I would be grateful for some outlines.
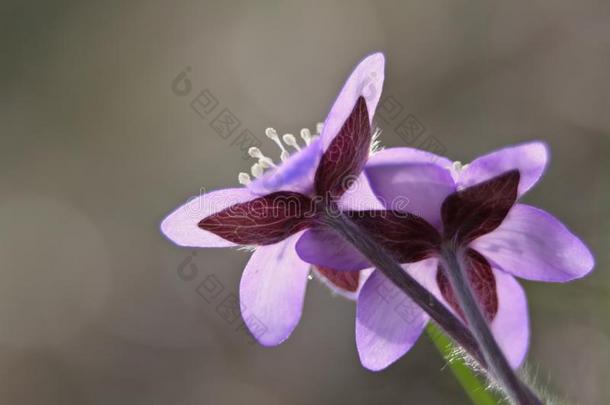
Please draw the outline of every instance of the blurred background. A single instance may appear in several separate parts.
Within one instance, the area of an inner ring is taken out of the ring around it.
[[[609,243],[610,171],[610,3],[604,1],[498,2],[447,0],[421,1],[330,1],[324,2],[222,1],[3,1],[0,18],[0,404],[294,404],[468,404],[468,400],[427,338],[421,339],[409,354],[384,372],[372,373],[360,367],[354,343],[354,304],[332,294],[316,280],[310,281],[302,321],[288,341],[276,348],[262,348],[219,309],[220,302],[202,294],[200,284],[212,274],[223,288],[220,298],[229,300],[237,294],[240,275],[249,255],[237,250],[190,250],[172,246],[157,230],[163,216],[202,188],[208,190],[237,185],[237,174],[253,164],[243,156],[251,139],[258,139],[272,155],[275,147],[263,136],[266,126],[292,133],[321,121],[353,66],[367,53],[383,50],[387,59],[385,94],[400,106],[380,121],[384,146],[431,146],[456,160],[467,161],[489,150],[531,139],[548,141],[553,157],[545,178],[525,200],[558,216],[590,245],[597,258],[596,271],[588,278],[565,285],[525,283],[531,312],[532,342],[527,365],[539,382],[573,404],[610,403],[610,300]],[[213,120],[226,110],[236,120],[231,133],[219,131]],[[200,94],[215,102],[203,113],[190,105]],[[406,119],[417,121],[415,133],[401,130]]]

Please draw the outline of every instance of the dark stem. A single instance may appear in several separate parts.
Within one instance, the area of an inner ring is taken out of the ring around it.
[[[522,383],[512,369],[502,351],[495,340],[486,320],[474,295],[463,266],[461,265],[453,245],[444,244],[441,249],[442,262],[445,267],[445,273],[450,283],[456,298],[474,337],[477,341],[489,370],[497,379],[508,395],[514,403],[527,405],[542,404],[541,400],[536,397],[531,390]]]
[[[356,224],[339,212],[334,211],[321,219],[324,224],[338,233],[358,250],[379,270],[418,305],[450,336],[474,358],[483,368],[487,368],[485,360],[474,337],[461,321],[450,312],[435,296],[422,286],[399,265],[389,253]]]
[[[484,355],[471,331],[432,294],[407,273],[387,250],[373,239],[369,234],[336,209],[331,209],[328,214],[320,217],[321,224],[330,228],[336,232],[351,244],[367,258],[375,268],[379,270],[430,316],[444,331],[450,337],[470,355],[489,376],[504,382],[505,381],[496,376],[497,371],[488,365],[487,355]],[[516,378],[509,366],[510,371],[516,382],[520,396],[514,399],[519,405],[537,405],[542,403],[529,387]],[[522,395],[526,400],[520,400]],[[506,362],[501,352],[502,359]],[[492,340],[497,347],[492,336]]]

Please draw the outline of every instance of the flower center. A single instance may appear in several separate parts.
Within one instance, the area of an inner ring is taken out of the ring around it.
[[[258,160],[253,164],[250,171],[251,175],[246,172],[240,172],[238,176],[239,184],[246,185],[252,181],[251,174],[255,178],[261,177],[266,169],[278,167],[272,159],[264,155],[260,149],[256,147],[250,147],[247,153],[253,158]],[[283,162],[289,159],[291,155],[286,146],[293,148],[295,152],[301,151],[301,146],[298,144],[297,139],[293,134],[287,133],[280,137],[277,131],[273,128],[267,128],[265,132],[266,136],[274,142],[280,148],[280,160]],[[306,147],[317,137],[321,134],[323,127],[323,123],[316,124],[316,134],[312,135],[310,130],[306,128],[301,129],[300,136]]]

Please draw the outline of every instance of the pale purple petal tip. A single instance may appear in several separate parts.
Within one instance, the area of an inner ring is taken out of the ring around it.
[[[284,241],[276,244],[257,248],[247,264],[242,276],[240,286],[240,305],[243,319],[253,336],[264,346],[273,346],[278,345],[288,338],[298,323],[301,316],[310,265],[299,259],[294,249],[295,244],[301,234],[295,234]]]
[[[389,366],[410,350],[421,334],[429,319],[428,315],[412,301],[379,271],[375,270],[365,283],[359,296],[357,306],[356,333],[356,341],[360,359],[363,366],[372,371],[379,371]],[[437,259],[429,259],[419,262],[410,264],[407,271],[419,281],[428,284],[424,279],[430,279],[430,275],[434,273],[437,263]]]
[[[364,269],[371,266],[367,259],[334,231],[323,229],[313,229],[304,232],[302,237],[298,241],[296,245],[296,251],[301,259],[311,264],[340,271],[351,271]]]
[[[549,152],[546,144],[539,141],[535,141],[501,149],[480,157],[468,164],[459,175],[457,181],[460,186],[467,187],[490,179],[510,170],[518,169],[520,173],[520,182],[517,195],[521,196],[537,183],[544,173],[549,157]]]
[[[347,80],[332,107],[325,121],[321,136],[322,144],[322,150],[325,151],[339,131],[355,106],[357,99],[361,96],[365,98],[369,117],[371,124],[382,91],[384,76],[384,71],[385,59],[383,53],[375,53],[363,59],[356,67]]]
[[[518,204],[513,207],[504,221],[496,230],[475,240],[471,245],[501,269],[515,276],[530,280],[552,282],[565,282],[580,278],[589,273],[594,268],[594,258],[587,246],[558,220],[550,214],[537,208],[522,204]]]
[[[161,231],[169,240],[178,245],[192,247],[227,247],[236,245],[212,233],[199,228],[198,224],[202,219],[238,203],[242,203],[257,197],[245,188],[233,188],[214,191],[189,199],[188,202],[178,208],[167,216],[162,222],[160,226]]]
[[[527,354],[529,343],[529,321],[526,297],[522,287],[519,284],[512,276],[501,271],[493,269],[496,283],[498,298],[498,311],[494,319],[491,324],[492,331],[497,342],[504,353],[510,365],[516,369],[521,365]]]

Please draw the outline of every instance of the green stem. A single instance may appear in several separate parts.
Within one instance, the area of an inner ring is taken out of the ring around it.
[[[428,335],[442,356],[448,364],[453,374],[460,384],[474,405],[498,405],[502,401],[494,392],[487,388],[483,377],[478,376],[466,362],[463,357],[459,358],[455,358],[456,348],[450,339],[437,327],[431,321],[426,329]]]

